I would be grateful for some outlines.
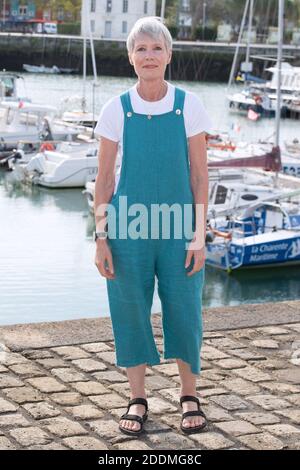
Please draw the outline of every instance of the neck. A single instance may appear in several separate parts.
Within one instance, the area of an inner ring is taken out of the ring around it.
[[[164,81],[164,79],[160,79],[151,81],[146,81],[142,79],[139,79],[137,86],[137,90],[142,99],[143,99],[147,101],[157,101],[161,99],[166,95],[167,89],[167,82]]]

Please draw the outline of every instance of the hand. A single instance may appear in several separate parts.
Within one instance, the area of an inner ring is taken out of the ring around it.
[[[112,255],[111,251],[106,239],[97,239],[96,244],[95,265],[102,276],[108,279],[115,279]]]
[[[188,276],[191,276],[202,269],[205,263],[205,245],[201,250],[188,249],[185,264],[185,268],[189,267],[193,258],[194,258],[194,261],[192,270],[188,272],[187,273]]]

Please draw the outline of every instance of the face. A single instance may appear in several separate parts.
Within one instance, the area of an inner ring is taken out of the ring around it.
[[[137,37],[132,53],[129,53],[129,58],[130,62],[133,66],[138,77],[147,80],[151,80],[159,78],[164,78],[165,71],[168,63],[170,63],[172,52],[167,50],[165,42],[162,36],[155,39],[147,35],[141,34]]]

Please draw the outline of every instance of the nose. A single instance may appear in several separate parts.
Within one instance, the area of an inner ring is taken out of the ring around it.
[[[151,50],[147,50],[149,51],[146,51],[145,59],[148,60],[152,60],[153,58],[153,51]]]

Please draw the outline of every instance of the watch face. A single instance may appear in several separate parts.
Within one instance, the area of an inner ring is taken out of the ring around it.
[[[107,238],[107,234],[104,230],[104,232],[94,232],[94,241],[96,241],[98,239],[105,239]]]

